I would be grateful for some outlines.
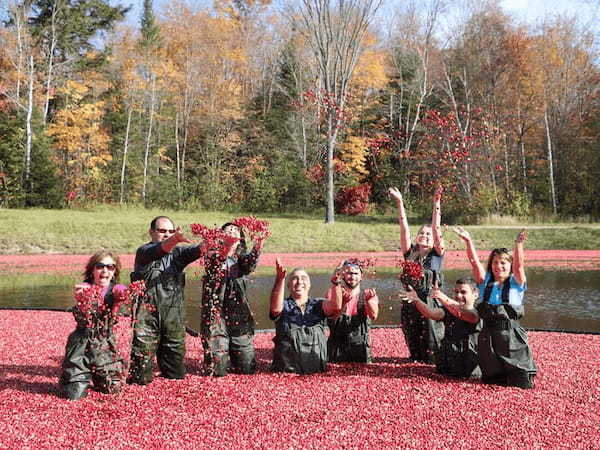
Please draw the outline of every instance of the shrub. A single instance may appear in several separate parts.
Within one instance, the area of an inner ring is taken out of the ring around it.
[[[358,215],[366,213],[368,211],[369,203],[369,199],[372,189],[371,183],[364,183],[354,186],[348,186],[340,188],[336,196],[336,208],[339,213],[346,215]]]

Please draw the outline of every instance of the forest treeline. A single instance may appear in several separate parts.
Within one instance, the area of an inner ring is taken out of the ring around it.
[[[457,13],[456,1],[430,0],[385,5],[385,14],[380,0],[303,0],[273,4],[268,0],[217,0],[208,8],[181,0],[170,1],[157,13],[148,0],[137,23],[124,21],[127,9],[107,0],[13,0],[6,2],[0,40],[0,207],[66,207],[101,202],[167,207],[265,212],[325,210],[327,222],[337,214],[362,214],[391,206],[386,191],[392,185],[402,190],[412,211],[428,211],[434,186],[444,185],[444,221],[475,221],[484,215],[600,217],[600,74],[597,29],[589,28],[578,17],[550,16],[536,25],[519,23],[493,1],[474,2]]]

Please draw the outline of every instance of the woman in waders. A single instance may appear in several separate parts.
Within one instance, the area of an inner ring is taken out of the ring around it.
[[[60,382],[67,397],[72,401],[85,397],[92,382],[95,388],[105,393],[115,393],[120,391],[124,380],[124,362],[118,351],[112,328],[116,322],[119,303],[125,300],[125,286],[117,284],[121,266],[118,256],[108,252],[101,251],[91,256],[86,265],[83,282],[75,286],[76,304],[72,310],[78,327],[68,337]]]
[[[494,249],[489,256],[486,271],[479,260],[470,233],[459,227],[454,230],[466,243],[468,256],[472,269],[473,277],[479,286],[481,303],[476,308],[483,322],[483,327],[479,335],[478,344],[479,360],[483,383],[513,386],[524,388],[532,388],[537,369],[533,359],[526,332],[519,322],[524,313],[523,298],[527,288],[524,266],[524,243],[526,239],[526,230],[521,231],[515,241],[513,255],[505,248]]]
[[[442,285],[442,267],[445,248],[441,228],[441,203],[442,187],[437,187],[433,198],[432,225],[424,225],[419,229],[414,244],[411,244],[410,232],[402,196],[398,188],[390,188],[388,192],[396,201],[398,209],[398,217],[400,228],[400,238],[401,250],[405,260],[417,262],[423,267],[423,279],[418,283],[414,283],[409,287],[415,290],[419,298],[431,308],[440,308],[439,303],[429,295],[433,287]],[[411,360],[433,364],[435,360],[434,354],[438,349],[444,334],[444,328],[443,323],[423,317],[413,303],[403,303],[400,320],[407,345],[409,349]]]

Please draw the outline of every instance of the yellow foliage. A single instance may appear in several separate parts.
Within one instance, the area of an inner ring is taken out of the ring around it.
[[[367,146],[366,141],[364,138],[356,136],[349,136],[344,143],[341,144],[338,158],[343,164],[345,169],[356,175],[359,180],[369,174],[366,165]]]
[[[196,107],[192,114],[203,122],[213,124],[236,119],[242,116],[242,108],[245,103],[243,84],[248,78],[250,59],[244,46],[245,38],[243,29],[238,21],[227,15],[215,16],[206,11],[191,11],[184,5],[174,4],[162,26],[164,32],[167,58],[172,67],[164,72],[176,97],[183,98],[183,93],[192,98]]]
[[[67,103],[64,109],[58,111],[54,118],[54,122],[47,128],[47,134],[53,138],[54,155],[60,171],[65,178],[69,190],[86,190],[87,186],[94,183],[102,173],[101,168],[106,166],[112,159],[109,149],[111,138],[101,125],[104,114],[104,102],[100,101],[89,103],[85,99],[91,88],[80,82],[70,80],[59,90],[67,97]]]
[[[365,49],[360,56],[354,71],[351,82],[352,89],[359,92],[369,89],[380,89],[386,86],[388,79],[386,72],[387,60],[387,53],[376,48],[377,40],[376,36],[368,32],[363,40],[363,44]]]
[[[164,163],[167,163],[172,162],[172,159],[168,156],[167,151],[168,153],[168,148],[164,146],[161,146],[158,150],[158,156],[160,161]]]

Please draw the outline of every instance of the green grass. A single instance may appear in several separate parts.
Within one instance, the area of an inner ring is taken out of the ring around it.
[[[81,272],[75,272],[71,274],[54,273],[42,274],[13,274],[6,276],[0,277],[0,289],[4,291],[15,289],[20,289],[41,286],[66,286],[71,287],[76,283],[81,281]]]
[[[101,248],[109,249],[121,253],[133,253],[140,244],[148,240],[148,222],[157,215],[166,214],[186,229],[190,223],[198,222],[211,226],[219,225],[243,214],[234,215],[223,212],[199,211],[174,211],[101,205],[93,209],[80,210],[10,209],[0,209],[0,253],[7,254],[65,253],[70,254],[87,254]],[[399,229],[394,215],[351,218],[338,216],[335,224],[324,224],[322,217],[303,215],[258,215],[271,222],[272,235],[265,245],[265,252],[325,252],[348,251],[395,251],[399,244]],[[527,249],[600,249],[600,225],[575,223],[547,224],[526,224],[530,231]],[[480,248],[485,249],[501,246],[512,247],[512,243],[521,225],[512,220],[510,225],[467,226]],[[463,248],[455,234],[448,230],[444,236],[450,248]],[[416,233],[419,222],[412,220],[411,233]]]

